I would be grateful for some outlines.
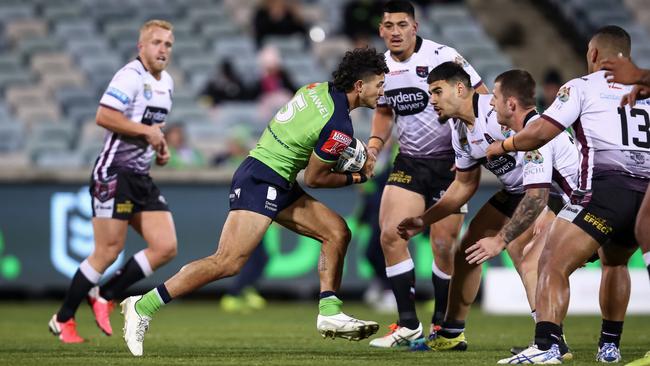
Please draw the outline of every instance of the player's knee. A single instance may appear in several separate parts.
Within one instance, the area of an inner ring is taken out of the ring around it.
[[[393,226],[382,230],[380,238],[382,248],[392,250],[402,246],[401,245],[404,241],[400,238],[395,228]]]
[[[177,244],[176,240],[169,242],[162,246],[158,252],[158,256],[160,257],[161,261],[166,262],[164,263],[171,261],[177,254]]]
[[[352,236],[351,231],[346,223],[342,219],[337,226],[332,230],[331,237],[333,241],[337,243],[342,245],[347,246],[351,240]]]

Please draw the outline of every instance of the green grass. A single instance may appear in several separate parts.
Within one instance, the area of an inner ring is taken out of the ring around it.
[[[162,309],[153,320],[145,341],[145,356],[137,359],[131,356],[121,338],[121,317],[116,310],[112,318],[115,336],[105,337],[95,325],[87,306],[83,303],[77,316],[79,331],[89,341],[79,345],[63,345],[47,331],[47,320],[59,305],[52,302],[0,302],[0,363],[4,365],[182,365],[373,365],[409,365],[424,364],[447,365],[489,365],[506,356],[511,345],[526,345],[533,337],[532,320],[527,316],[490,316],[476,310],[471,313],[466,333],[469,343],[468,352],[440,353],[414,353],[401,350],[381,350],[368,348],[368,341],[352,342],[341,339],[333,340],[321,338],[315,329],[316,303],[273,303],[265,310],[245,315],[227,314],[221,311],[216,301],[178,301]],[[576,358],[568,364],[578,365],[595,364],[594,357],[600,326],[600,317],[573,316],[567,319],[565,327],[569,343]],[[622,347],[624,362],[639,358],[650,349],[650,316],[629,316],[626,321]],[[384,333],[394,317],[374,313],[363,305],[350,303],[344,306],[345,311],[360,318],[378,320],[381,325],[380,333]],[[423,320],[429,312],[419,308],[419,313]]]

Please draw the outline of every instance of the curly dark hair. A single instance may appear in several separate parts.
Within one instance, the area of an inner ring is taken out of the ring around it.
[[[346,53],[336,69],[332,74],[333,78],[333,85],[339,90],[347,92],[353,89],[354,83],[358,80],[363,80],[371,75],[381,75],[389,72],[385,59],[384,54],[378,52],[373,48],[357,48]]]

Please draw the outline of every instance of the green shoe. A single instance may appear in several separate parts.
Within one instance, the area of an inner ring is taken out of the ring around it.
[[[426,342],[427,346],[433,351],[447,351],[451,350],[460,351],[467,351],[467,342],[463,332],[454,338],[447,338],[439,334],[433,339]]]
[[[249,311],[248,307],[244,298],[241,296],[224,295],[221,299],[220,303],[222,308],[225,312],[234,313],[244,313]]]
[[[242,292],[243,300],[248,308],[255,310],[260,310],[266,307],[266,300],[252,287],[246,287]]]

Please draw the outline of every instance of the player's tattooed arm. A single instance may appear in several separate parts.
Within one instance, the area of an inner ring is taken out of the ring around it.
[[[509,243],[520,235],[533,224],[548,202],[549,190],[548,188],[533,188],[527,190],[525,195],[517,207],[511,219],[502,229],[499,234],[504,239],[505,243]]]

